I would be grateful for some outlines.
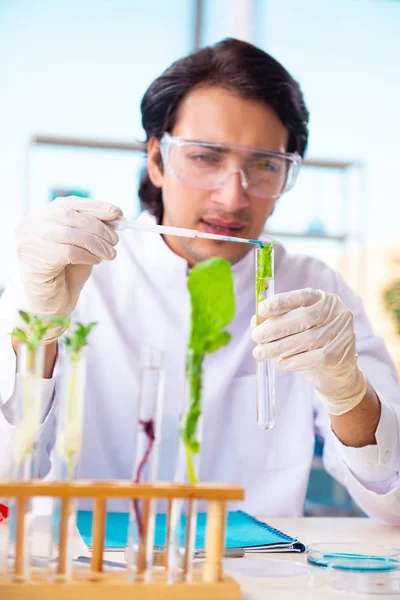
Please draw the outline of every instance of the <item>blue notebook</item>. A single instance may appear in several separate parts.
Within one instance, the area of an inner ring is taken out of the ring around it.
[[[241,511],[228,512],[225,548],[243,548],[249,552],[305,552],[305,546],[297,540]],[[127,545],[128,513],[114,512],[107,512],[105,548],[123,548]],[[77,522],[78,528],[84,541],[88,546],[92,546],[92,511],[78,511]],[[166,514],[157,514],[156,521],[155,546],[165,546],[166,530]],[[206,524],[206,513],[198,513],[197,520],[196,540],[195,545],[196,549],[204,549]],[[185,519],[183,515],[180,529],[180,544],[184,546],[185,532]]]

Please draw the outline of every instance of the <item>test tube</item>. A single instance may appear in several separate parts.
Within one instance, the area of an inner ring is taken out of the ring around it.
[[[63,481],[71,482],[75,480],[78,461],[81,452],[87,361],[86,348],[82,348],[78,354],[65,351],[63,365],[60,390],[60,402],[57,418],[56,445],[56,478]],[[76,499],[68,498],[54,499],[53,506],[53,519],[52,524],[55,534],[51,539],[50,543],[49,564],[50,568],[49,577],[51,581],[63,583],[70,580],[72,573],[74,531],[76,523]],[[58,542],[53,542],[54,538]]]
[[[167,577],[168,583],[175,583],[181,581],[191,582],[195,546],[198,508],[198,500],[191,500],[176,499],[172,502],[169,532],[167,539],[168,554]],[[201,452],[203,437],[203,417],[201,414],[197,423],[195,435],[200,447],[199,452],[188,453],[187,448],[180,434],[179,436],[178,452],[174,478],[174,483],[196,483],[200,476]],[[190,406],[191,394],[190,382],[186,382],[185,391],[185,402],[181,419],[181,424],[185,419]]]
[[[15,478],[26,480],[37,478],[39,474],[39,463],[38,436],[43,410],[43,394],[42,379],[44,371],[44,348],[41,344],[34,350],[30,350],[27,344],[20,343],[18,347],[17,368],[17,379],[19,389],[13,411],[13,423],[15,427],[14,450],[14,462]]]
[[[257,385],[256,399],[257,415],[257,424],[262,428],[267,430],[272,428],[275,423],[275,362],[270,360],[257,361],[256,367]],[[261,253],[265,251],[265,247],[256,249],[255,256],[256,290],[256,325],[260,324],[258,309],[259,303],[265,299],[274,295],[274,250],[271,246],[271,257],[270,268],[267,273],[262,267]]]
[[[132,479],[134,483],[150,483],[156,481],[158,473],[158,458],[162,424],[165,376],[164,354],[161,350],[148,346],[143,349],[141,357],[140,384],[137,418],[137,430],[135,460]],[[128,536],[128,545],[126,549],[126,557],[129,575],[130,579],[134,581],[143,580],[147,581],[151,580],[154,557],[155,522],[156,518],[155,501],[134,499],[130,512]]]
[[[44,347],[40,345],[32,351],[27,344],[21,343],[18,347],[16,387],[17,391],[15,402],[13,406],[14,443],[13,452],[13,479],[25,481],[39,478],[39,444],[38,437],[41,420],[43,416],[43,397]],[[6,567],[10,581],[24,582],[29,580],[31,560],[32,528],[32,499],[17,498],[12,500],[10,504],[10,518],[8,522],[8,560]]]
[[[66,473],[60,473],[62,479],[69,481],[74,480],[76,475],[76,469],[81,450],[83,422],[87,359],[86,349],[82,348],[78,355],[65,352],[65,361],[63,365],[63,372],[61,380],[61,392],[60,404],[57,419],[56,449],[60,470],[64,469]]]

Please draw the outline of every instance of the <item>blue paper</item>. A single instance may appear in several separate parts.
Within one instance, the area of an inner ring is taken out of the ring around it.
[[[241,511],[233,511],[228,513],[225,548],[263,548],[276,545],[287,550],[304,551],[304,546],[292,538],[245,513]],[[129,518],[128,513],[114,512],[107,513],[105,547],[124,548],[127,544],[128,522]],[[77,522],[80,533],[84,541],[88,546],[92,546],[92,511],[78,511]],[[156,521],[155,546],[165,546],[166,539],[166,514],[157,514]],[[198,513],[197,519],[196,540],[195,545],[196,549],[203,549],[205,545],[206,519],[206,513]],[[182,516],[180,530],[180,544],[184,545],[186,517]]]

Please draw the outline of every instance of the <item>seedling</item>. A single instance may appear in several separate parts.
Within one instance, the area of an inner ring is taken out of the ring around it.
[[[274,276],[273,272],[272,249],[275,242],[273,242],[263,245],[261,248],[257,249],[257,263],[255,284],[256,288],[256,325],[260,325],[259,314],[259,305],[264,299],[264,293],[268,288],[268,279],[270,279]]]
[[[187,286],[189,290],[191,303],[191,326],[186,358],[186,376],[189,386],[189,407],[182,421],[180,428],[180,434],[186,448],[186,460],[188,481],[194,484],[197,480],[192,455],[200,453],[200,445],[196,438],[196,432],[201,413],[201,402],[203,371],[203,363],[206,355],[215,352],[230,342],[231,336],[224,328],[231,322],[235,314],[235,299],[232,273],[230,263],[223,258],[216,257],[197,264],[189,273]]]
[[[86,326],[79,322],[75,325],[75,330],[63,340],[69,361],[67,389],[67,396],[64,400],[63,414],[60,419],[59,424],[59,432],[57,438],[57,449],[60,456],[66,463],[68,479],[72,480],[74,476],[74,472],[75,468],[81,448],[82,428],[82,420],[83,412],[81,404],[83,399],[80,396],[82,392],[81,386],[79,380],[80,371],[79,366],[83,350],[87,343],[88,336],[97,323],[93,321]],[[60,317],[53,317],[51,322],[66,329],[69,325],[69,321]]]

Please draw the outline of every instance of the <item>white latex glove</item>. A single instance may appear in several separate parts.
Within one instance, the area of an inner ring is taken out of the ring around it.
[[[27,215],[16,228],[15,234],[17,251],[24,290],[24,298],[20,298],[20,308],[41,316],[59,315],[65,318],[74,310],[80,293],[91,273],[93,266],[104,260],[113,260],[116,255],[115,246],[119,239],[118,234],[102,221],[110,221],[122,215],[122,210],[111,204],[90,199],[70,196],[66,198],[59,198],[42,208]],[[63,333],[61,328],[54,327],[47,332],[44,342],[49,343]]]
[[[257,360],[276,360],[278,369],[285,371],[294,371],[301,370],[311,383],[330,414],[341,415],[347,412],[359,404],[365,395],[367,387],[366,378],[358,365],[352,314],[336,295],[308,288],[275,295],[263,301],[258,309],[263,322],[253,330],[252,339],[259,344],[252,353]],[[253,316],[252,325],[256,324]]]

